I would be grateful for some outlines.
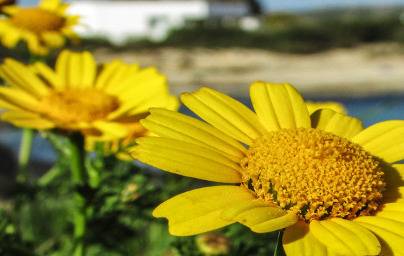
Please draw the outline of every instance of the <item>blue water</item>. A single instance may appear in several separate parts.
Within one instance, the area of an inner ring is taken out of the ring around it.
[[[341,100],[340,102],[344,104],[348,110],[348,115],[356,117],[360,119],[363,123],[365,127],[367,127],[376,123],[389,120],[404,120],[404,97],[395,96],[397,97],[387,97],[377,98],[359,99]]]
[[[321,99],[323,101],[329,101],[327,100],[337,101],[345,105],[348,110],[349,115],[361,119],[365,127],[367,127],[378,122],[390,120],[404,120],[404,97],[400,96],[384,96],[386,97],[354,98],[332,99],[334,98]],[[33,143],[32,154],[31,159],[40,162],[50,163],[55,160],[56,156],[51,147],[43,138],[37,135]],[[19,129],[7,129],[1,131],[0,138],[0,144],[9,147],[16,156],[18,154],[20,139],[21,141],[21,133]],[[183,106],[182,106],[179,112],[196,117],[190,110]],[[238,98],[239,101],[252,108],[251,103],[249,98]],[[306,100],[317,101],[320,99],[313,98],[306,98]]]

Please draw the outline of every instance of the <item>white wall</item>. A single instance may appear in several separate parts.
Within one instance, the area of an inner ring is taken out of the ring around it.
[[[124,1],[105,2],[101,1],[69,1],[70,6],[67,13],[83,16],[80,21],[84,26],[78,26],[75,30],[81,37],[88,38],[96,36],[100,36],[108,39],[115,44],[122,44],[129,38],[133,38],[138,39],[145,38],[156,41],[165,39],[171,29],[183,26],[185,20],[189,19],[191,20],[207,18],[209,14],[209,7],[207,2],[202,0],[200,1],[195,1],[138,1],[134,2]]]

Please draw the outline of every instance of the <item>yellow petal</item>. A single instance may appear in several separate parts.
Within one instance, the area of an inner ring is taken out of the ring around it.
[[[55,124],[35,113],[32,113],[20,111],[16,111],[14,112],[9,112],[3,113],[1,117],[4,121],[12,123],[17,126],[22,127],[38,129],[47,129],[54,128]]]
[[[39,3],[39,7],[42,9],[46,10],[53,11],[57,9],[61,3],[59,0],[43,0]]]
[[[306,101],[306,105],[308,109],[310,115],[316,111],[320,109],[330,109],[336,112],[341,113],[346,115],[348,111],[346,109],[342,103],[336,102],[328,101],[330,102],[316,102]]]
[[[103,132],[103,140],[108,140],[112,139],[123,138],[128,135],[128,130],[125,125],[118,123],[114,122],[98,121],[97,121],[92,123],[94,127],[101,131],[102,134]]]
[[[6,13],[7,14],[11,15],[15,14],[21,10],[21,7],[17,5],[5,5],[7,6],[2,6],[2,12]]]
[[[93,86],[96,70],[96,64],[94,59],[89,52],[78,53],[66,51],[61,53],[60,59],[65,62],[63,64],[58,61],[57,71],[64,69],[65,70],[61,71],[66,80],[68,87],[72,89],[87,89]]]
[[[287,214],[273,219],[269,219],[260,223],[250,227],[250,228],[253,232],[260,233],[265,233],[274,231],[282,229],[288,227],[292,225],[298,221],[297,215],[290,213]]]
[[[236,100],[224,94],[209,88],[202,88],[198,91],[193,93],[182,93],[181,98],[182,102],[197,115],[220,130],[234,138],[248,145],[252,144],[253,140],[259,137],[263,128],[256,116],[249,108]]]
[[[151,77],[149,81],[144,81],[143,84],[138,84],[134,82],[131,87],[125,90],[115,90],[113,91],[109,90],[109,93],[118,97],[123,103],[119,109],[112,114],[112,116],[118,116],[122,113],[129,111],[139,113],[147,111],[149,108],[159,104],[163,101],[169,96],[167,84],[166,86],[165,81],[165,77],[159,75],[154,76],[156,77]]]
[[[143,137],[136,140],[139,146],[136,147],[132,154],[133,157],[143,162],[161,169],[170,172],[185,176],[212,181],[230,183],[241,183],[240,167],[234,162],[217,152],[200,146],[189,143],[167,138],[153,137]]]
[[[393,189],[402,186],[404,186],[404,164],[394,164],[390,166],[388,165],[383,165],[384,176],[383,177],[386,183],[386,187],[387,189],[391,188]]]
[[[10,84],[15,87],[21,89],[37,98],[39,98],[44,95],[47,95],[50,89],[34,74],[30,68],[19,62],[12,59],[6,59],[5,64],[1,65],[1,74],[4,79]]]
[[[255,200],[244,201],[237,204],[235,204],[223,210],[220,217],[226,220],[233,220],[237,218],[237,216],[238,216],[246,211],[257,208],[264,208],[269,206],[269,204],[259,199],[255,199]],[[280,216],[284,215],[282,209],[279,215]],[[279,211],[275,211],[276,214]]]
[[[374,215],[378,217],[386,218],[398,221],[402,223],[404,223],[404,203],[387,203],[380,206],[379,206],[378,212]]]
[[[112,84],[102,89],[109,94],[114,95],[123,103],[120,107],[110,115],[112,119],[118,117],[126,113],[138,113],[147,112],[148,108],[161,105],[168,102],[168,98],[170,97],[166,83],[166,78],[157,72],[156,68],[150,68],[137,72],[137,66],[131,65],[132,66],[121,64],[124,65],[117,70],[124,73],[115,73],[114,77],[112,77],[108,83]]]
[[[158,96],[157,93],[155,97],[151,97],[137,105],[132,107],[132,109],[128,111],[128,114],[133,115],[133,114],[146,113],[151,107],[154,108],[161,108],[170,110],[174,110],[176,111],[180,107],[180,103],[177,97],[173,95],[170,95],[167,90],[167,92],[161,91],[159,95]]]
[[[41,38],[44,44],[50,47],[51,48],[60,48],[65,44],[66,40],[65,36],[58,31],[57,32],[53,31],[48,31],[50,32],[44,32],[41,34]]]
[[[310,222],[310,230],[314,237],[315,237],[331,250],[338,254],[347,255],[378,255],[381,247],[378,240],[370,231],[354,222],[338,218],[330,218],[332,219],[319,221],[315,220]]]
[[[18,111],[22,111],[27,110],[23,107],[21,107],[13,103],[12,103],[8,100],[7,100],[0,98],[0,108],[2,108],[7,110]],[[0,94],[1,96],[1,92]]]
[[[383,194],[382,202],[385,203],[399,202],[399,200],[404,198],[404,186],[399,186],[401,187],[391,187],[386,190],[382,192]]]
[[[80,84],[81,84],[80,88],[90,88],[94,86],[94,82],[96,74],[96,63],[91,53],[86,51],[81,54],[82,73],[81,76],[81,80]]]
[[[40,39],[36,34],[32,32],[24,31],[24,38],[26,41],[29,49],[32,55],[33,54],[39,56],[44,56],[48,54],[49,52],[49,47],[48,47],[40,42],[39,39]]]
[[[69,83],[68,76],[69,78],[68,68],[69,70],[68,64],[70,57],[70,52],[67,50],[63,50],[59,55],[56,61],[55,68],[56,75],[59,76],[66,86],[64,89],[65,89],[68,87]]]
[[[298,221],[293,225],[285,229],[282,239],[283,246],[285,251],[286,255],[293,255],[316,256],[336,256],[336,254],[327,249],[325,245],[317,240],[309,230],[309,225],[303,221]]]
[[[35,109],[38,103],[37,99],[36,99],[31,95],[21,90],[16,89],[8,87],[1,86],[0,89],[0,100],[3,104],[2,105],[4,106],[9,105],[13,105],[21,109]]]
[[[21,37],[20,33],[16,30],[15,31],[8,33],[5,34],[1,39],[1,43],[5,46],[9,48],[14,48],[21,39]]]
[[[163,101],[160,103],[155,105],[155,107],[162,108],[169,110],[172,110],[177,111],[180,107],[180,103],[179,98],[173,95],[169,95],[168,97],[165,97],[165,101]]]
[[[116,76],[105,89],[107,91],[112,94],[122,94],[123,91],[128,91],[133,90],[137,91],[139,90],[144,92],[153,93],[153,88],[159,88],[160,90],[164,90],[167,88],[166,83],[166,77],[158,73],[157,69],[153,67],[147,68],[140,71],[137,64],[133,64],[129,65],[122,63],[120,70],[123,72],[116,75]],[[122,97],[127,99],[130,98],[129,94],[123,94]]]
[[[266,83],[258,81],[252,84],[250,88],[250,93],[252,102],[259,119],[265,126],[268,131],[275,131],[284,128],[296,128],[301,127],[306,128],[310,128],[310,117],[306,105],[301,96],[291,84],[278,84]]]
[[[244,155],[245,147],[234,139],[210,125],[204,122],[177,112],[161,109],[151,108],[149,116],[141,121],[141,124],[147,129],[158,135],[202,146],[224,154],[234,161],[239,161]]]
[[[311,115],[311,119],[312,127],[318,129],[335,134],[337,136],[349,139],[353,137],[363,130],[363,124],[359,119],[348,116],[334,111],[330,109],[322,109],[315,112]]]
[[[113,62],[109,63],[103,64],[102,69],[99,75],[98,75],[96,83],[95,88],[99,89],[103,89],[112,84],[114,84],[114,79],[121,77],[122,76],[118,74],[124,74],[126,69],[122,68],[126,65],[119,60],[114,60]]]
[[[400,120],[395,120],[393,121],[387,121],[375,124],[364,130],[351,139],[352,141],[361,145],[362,147],[373,155],[381,158],[388,163],[396,162],[404,158],[404,121]]]
[[[44,78],[52,87],[59,91],[62,91],[65,87],[65,81],[62,80],[53,70],[43,63],[41,62],[35,62],[33,66],[40,76]]]
[[[381,255],[404,255],[404,232],[403,234],[404,227],[404,223],[393,220],[386,218],[377,217],[371,216],[365,216],[363,217],[359,217],[353,220],[357,223],[370,230],[378,237],[382,247]]]
[[[281,229],[294,224],[297,220],[297,216],[294,214],[288,214],[283,210],[277,206],[271,205],[260,200],[254,200],[252,201],[242,202],[238,204],[233,205],[223,210],[221,217],[227,220],[235,220],[248,227],[253,231],[257,233],[265,233],[270,232]]]
[[[206,232],[234,223],[235,221],[222,219],[220,216],[222,210],[232,205],[245,201],[254,200],[255,198],[248,190],[238,186],[216,186],[192,190],[176,196],[159,205],[153,212],[153,216],[158,217],[164,217],[168,219],[169,223],[169,230],[172,235],[181,236],[187,236]]]

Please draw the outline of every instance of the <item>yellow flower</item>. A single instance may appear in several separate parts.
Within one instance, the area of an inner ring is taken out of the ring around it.
[[[207,123],[185,115],[162,109],[151,109],[151,114],[141,122],[147,129],[162,137],[145,137],[137,139],[138,145],[132,155],[139,160],[169,172],[205,180],[231,184],[213,186],[192,190],[176,196],[159,205],[152,214],[156,217],[166,217],[169,221],[170,234],[181,236],[193,235],[213,230],[237,222],[247,225],[252,231],[261,233],[284,229],[283,245],[287,255],[391,255],[404,255],[404,201],[403,164],[391,164],[404,159],[404,121],[390,121],[379,123],[364,130],[360,120],[324,108],[310,115],[301,95],[290,84],[275,84],[256,82],[250,86],[250,93],[255,113],[241,103],[220,92],[206,88],[194,93],[185,93],[181,95],[182,102]]]
[[[43,0],[38,7],[30,8],[23,8],[16,5],[4,6],[1,11],[5,13],[10,17],[0,19],[0,31],[1,43],[8,48],[14,48],[17,44],[21,40],[26,42],[31,53],[35,55],[46,55],[51,48],[60,48],[65,44],[66,38],[77,40],[78,38],[72,27],[78,23],[79,16],[65,14],[68,4],[64,4],[59,0]]]
[[[139,122],[140,118],[135,119],[137,120],[132,120],[131,123],[124,124],[128,130],[128,134],[123,138],[109,140],[93,138],[86,138],[86,150],[91,151],[95,149],[96,143],[101,142],[103,143],[103,155],[116,155],[120,159],[126,161],[132,161],[133,159],[130,154],[131,151],[133,151],[133,147],[135,144],[135,139],[144,136],[148,136],[153,135],[149,131],[142,126]],[[177,108],[173,109],[176,110]]]
[[[97,67],[94,58],[89,52],[75,53],[65,50],[58,56],[55,71],[39,61],[32,66],[27,66],[12,59],[6,59],[4,64],[0,65],[0,74],[11,87],[0,87],[0,106],[11,111],[2,114],[2,119],[17,126],[39,129],[49,129],[56,128],[67,131],[80,131],[91,138],[107,140],[126,137],[129,132],[127,125],[145,117],[150,106],[163,107],[179,105],[177,98],[169,94],[165,77],[157,72],[156,68],[139,69],[137,64],[127,65],[118,60]]]
[[[320,109],[327,108],[339,113],[347,114],[347,111],[345,107],[341,103],[329,101],[330,102],[318,102],[306,101],[307,109],[308,107],[309,114],[311,114]]]

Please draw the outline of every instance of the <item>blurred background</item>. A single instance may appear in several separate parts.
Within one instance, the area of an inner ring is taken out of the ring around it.
[[[404,119],[404,0],[360,0],[356,1],[306,0],[172,0],[137,1],[97,0],[89,1],[71,0],[68,13],[82,15],[81,24],[75,29],[82,39],[81,44],[68,46],[76,50],[90,50],[99,62],[108,62],[118,58],[128,63],[139,63],[142,68],[154,66],[167,77],[171,92],[178,95],[182,92],[194,91],[203,86],[211,87],[228,94],[251,106],[248,94],[249,85],[256,80],[277,83],[290,82],[302,93],[305,99],[313,101],[338,101],[345,105],[350,115],[360,118],[366,127],[380,121],[394,119]],[[55,157],[45,140],[36,137],[32,158],[33,165],[48,166]],[[20,131],[11,129],[6,136],[1,136],[0,143],[11,150],[14,155],[18,150]],[[28,55],[27,50],[22,45],[20,51],[13,51],[14,59]],[[23,6],[33,6],[39,3],[35,0],[22,0],[17,3]],[[0,47],[0,58],[9,57],[10,53],[8,49]],[[180,111],[190,114],[183,106]],[[49,57],[57,58],[57,52]]]

